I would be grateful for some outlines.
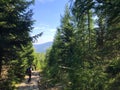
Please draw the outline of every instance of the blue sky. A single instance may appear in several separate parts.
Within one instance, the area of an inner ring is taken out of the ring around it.
[[[39,39],[38,37],[38,41],[33,44],[39,44],[51,41],[53,41],[54,36],[56,32],[56,28],[59,27],[60,23],[61,15],[65,14],[64,13],[64,11],[66,3],[68,3],[69,0],[35,0],[35,3],[33,7],[32,5],[33,13],[34,11],[33,19],[36,20],[36,21],[33,26],[34,28],[32,33],[31,34],[32,36],[41,32],[43,32],[43,34]]]

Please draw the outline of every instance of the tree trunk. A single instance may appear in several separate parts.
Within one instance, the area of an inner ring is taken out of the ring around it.
[[[1,78],[2,66],[2,58],[0,61],[0,76]]]
[[[91,43],[91,34],[90,36],[91,32],[90,28],[91,30],[90,25],[91,25],[90,18],[90,10],[88,10],[88,26],[89,38],[89,46],[88,46],[90,50],[91,45],[90,47]]]

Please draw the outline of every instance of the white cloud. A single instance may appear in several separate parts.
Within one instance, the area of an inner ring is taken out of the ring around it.
[[[41,32],[43,32],[49,29],[50,28],[49,25],[41,24],[39,25],[34,27],[33,31],[32,32],[31,34],[30,32],[31,36],[32,36],[37,34]]]
[[[34,30],[40,30],[44,29],[44,27],[35,27]]]
[[[37,41],[33,44],[39,44],[51,41],[53,41],[56,31],[56,28],[50,27],[49,25],[41,24],[40,25],[34,28],[32,34],[31,32],[31,36],[33,36],[41,32],[43,32],[43,35],[37,39]]]
[[[52,37],[44,38],[46,37],[40,37],[40,39],[39,37],[37,41],[32,44],[36,45],[34,44],[40,44],[53,41],[54,38]]]
[[[56,29],[52,28],[54,29],[50,29],[50,31],[51,33],[55,33],[56,31]]]

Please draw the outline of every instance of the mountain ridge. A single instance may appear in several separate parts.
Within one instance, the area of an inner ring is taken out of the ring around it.
[[[35,50],[35,52],[41,53],[45,53],[47,49],[51,47],[53,43],[54,42],[45,42],[47,43],[39,44],[33,44],[33,46]]]

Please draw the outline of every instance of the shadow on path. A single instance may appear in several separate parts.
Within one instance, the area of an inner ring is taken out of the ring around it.
[[[38,85],[39,79],[40,81],[39,71],[32,71],[31,81],[28,83],[28,76],[25,76],[25,80],[21,83],[17,85],[16,84],[17,90],[39,90]]]

